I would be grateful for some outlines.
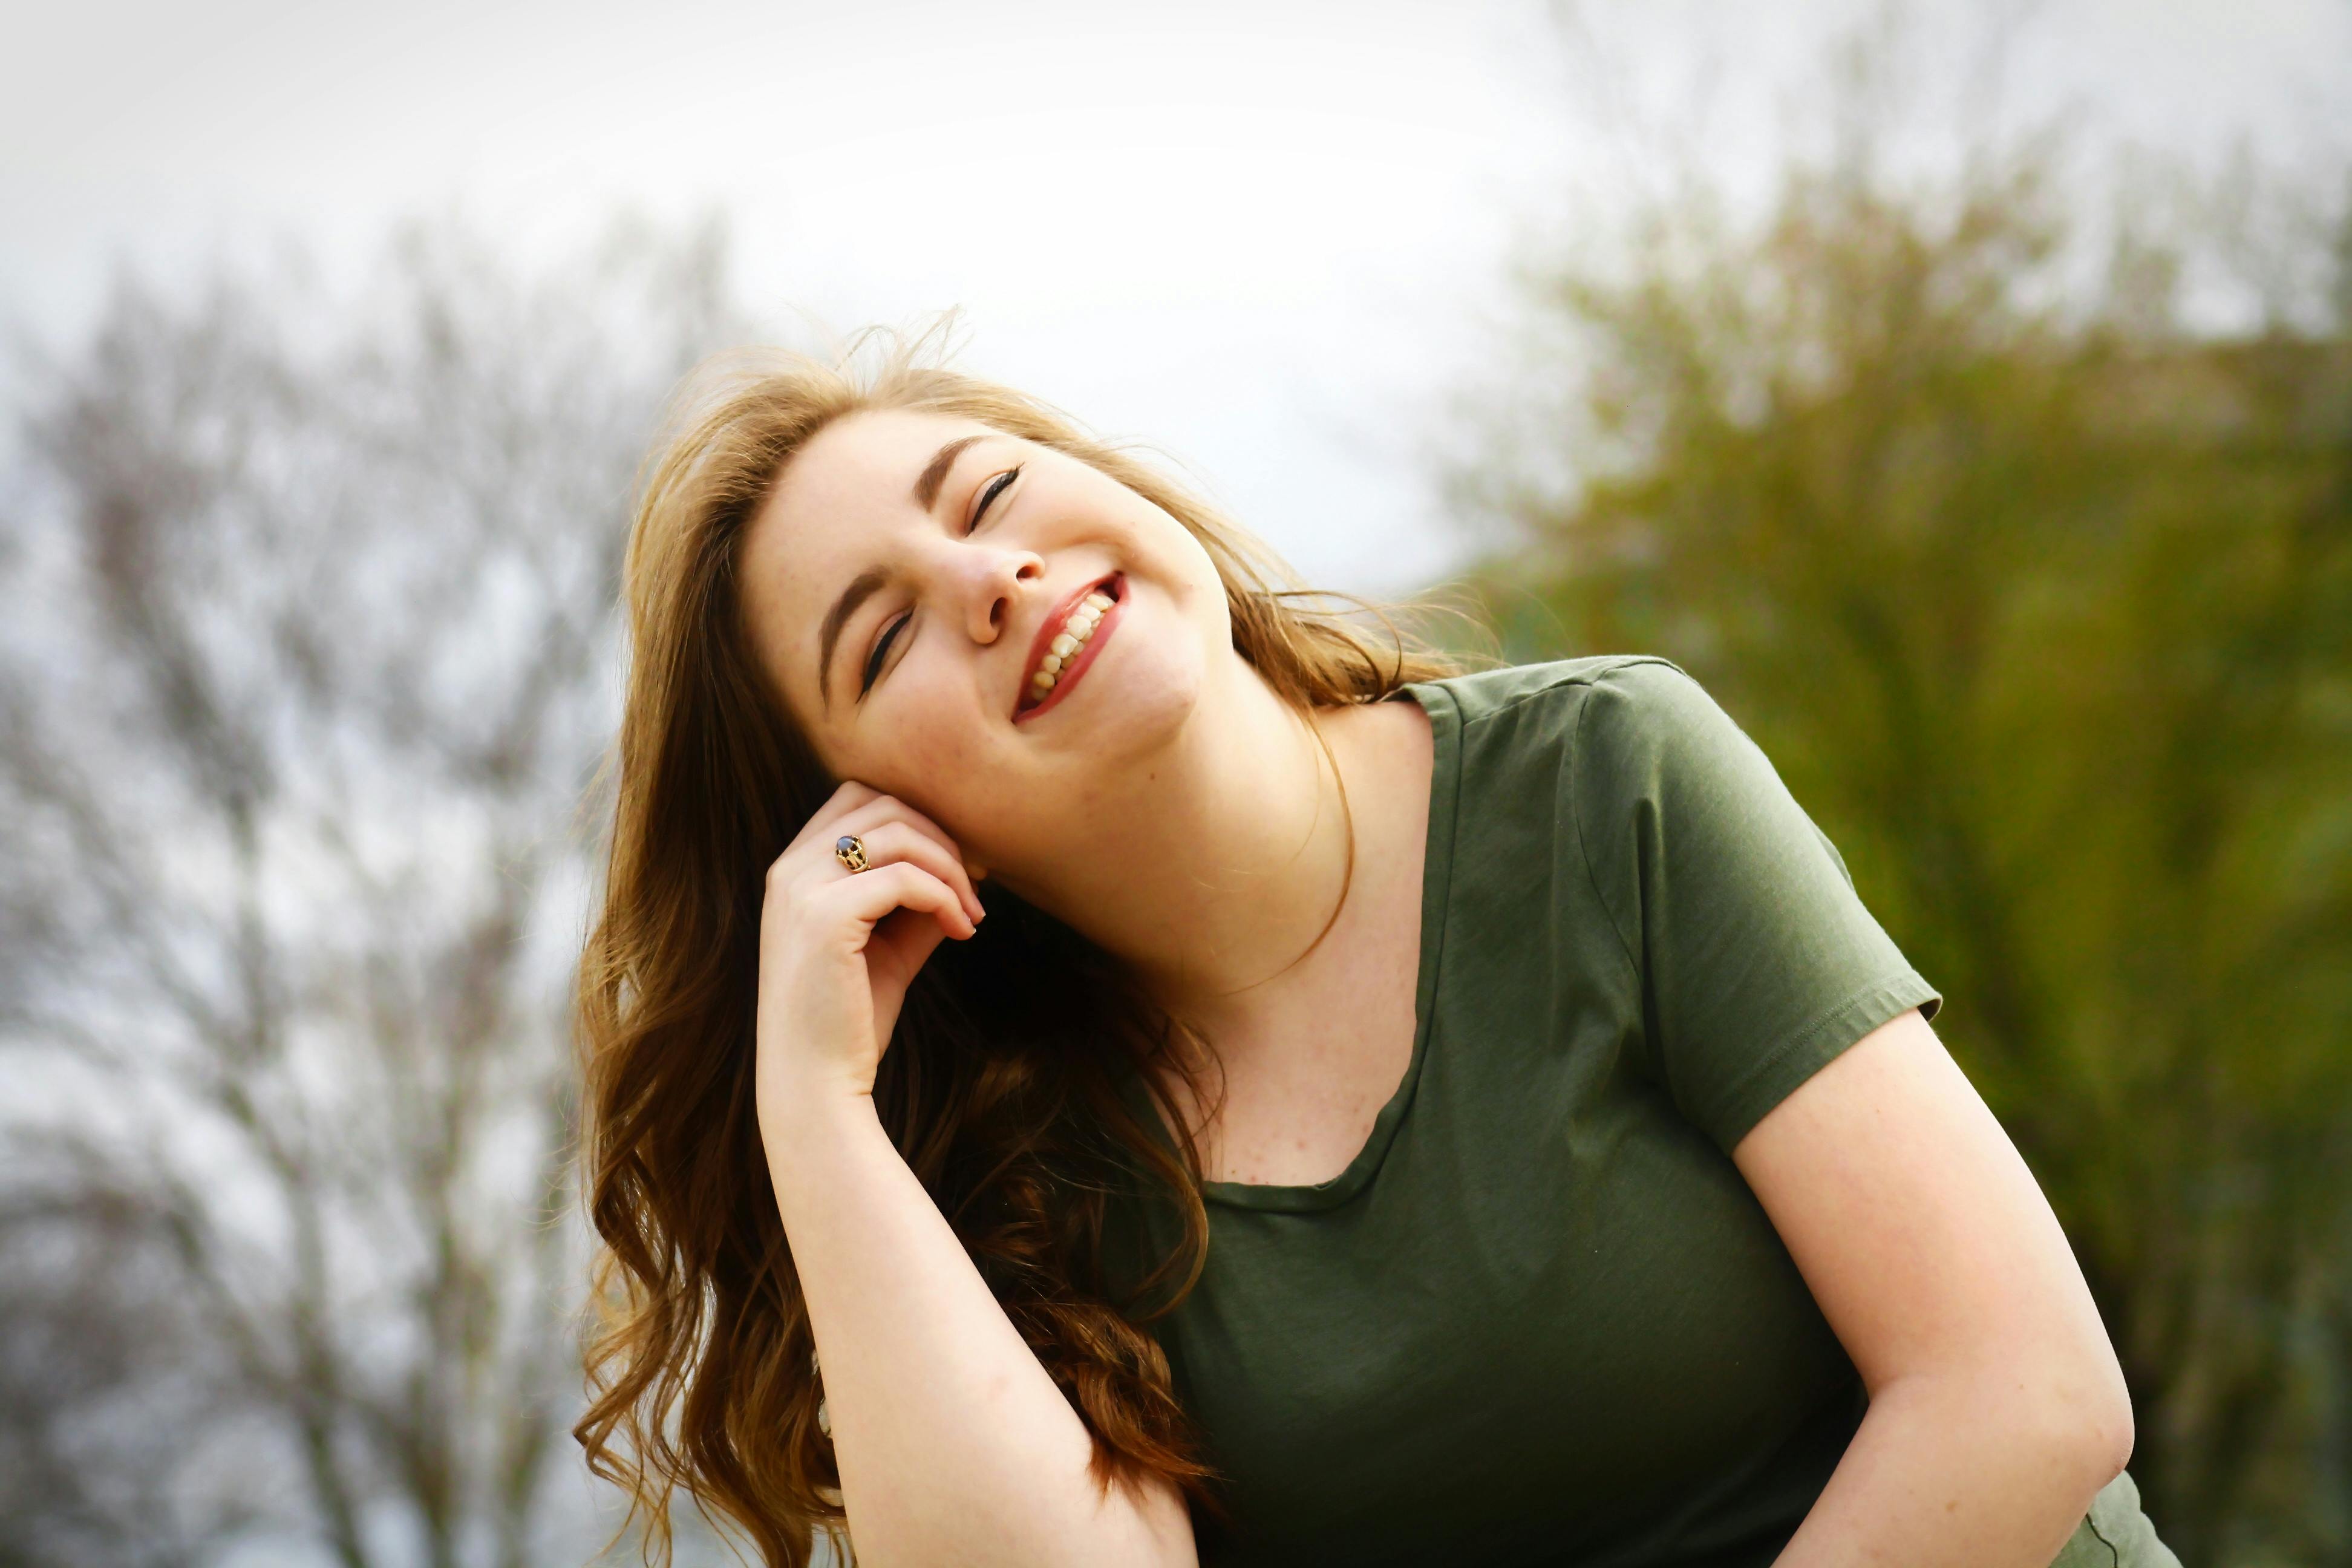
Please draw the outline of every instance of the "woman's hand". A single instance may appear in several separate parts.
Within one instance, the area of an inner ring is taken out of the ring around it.
[[[756,1094],[763,1136],[778,1115],[813,1095],[869,1095],[909,983],[943,937],[970,938],[984,912],[956,844],[935,824],[896,798],[853,781],[843,784],[767,871],[761,919],[756,1023]],[[854,874],[835,858],[834,845],[844,835],[856,835],[866,846],[869,867]]]
[[[854,782],[838,790],[769,868],[762,912],[757,1023],[757,1094],[763,1152],[821,1368],[828,1433],[859,1562],[1194,1564],[1197,1559],[1184,1499],[1164,1478],[1134,1490],[1097,1486],[1093,1435],[1010,1318],[958,1235],[881,1123],[870,1090],[909,982],[945,936],[970,937],[981,909],[958,847],[935,826],[900,802]],[[870,867],[851,874],[833,858],[833,844],[845,833],[864,840]]]

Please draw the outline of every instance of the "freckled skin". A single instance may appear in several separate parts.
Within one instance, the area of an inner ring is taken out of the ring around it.
[[[743,601],[751,637],[824,763],[838,778],[855,778],[921,810],[956,840],[969,863],[1005,873],[1068,855],[1072,814],[1106,812],[1157,775],[1152,760],[1175,743],[1215,684],[1252,676],[1234,652],[1223,584],[1203,548],[1171,515],[1086,464],[966,419],[903,410],[850,415],[822,430],[787,466],[744,542]],[[1011,715],[1028,678],[1031,640],[1044,615],[1067,594],[1114,571],[1124,575],[1119,616],[1077,683],[1054,710],[1016,726]],[[835,653],[829,702],[818,691],[819,629],[827,607],[855,576],[878,566],[893,578],[847,621]],[[959,455],[929,513],[909,494],[914,478],[945,441],[978,432],[986,437]],[[862,702],[856,696],[867,655],[893,620],[912,610]],[[1018,464],[1021,472],[967,536],[975,504],[991,480]]]
[[[852,416],[821,431],[786,468],[748,533],[741,561],[746,631],[825,767],[918,810],[951,840],[966,868],[1065,921],[1131,969],[1159,1004],[1213,1048],[1223,1087],[1213,1119],[1177,1081],[1166,1085],[1216,1178],[1308,1184],[1343,1170],[1400,1081],[1412,1050],[1432,756],[1430,722],[1412,702],[1363,704],[1301,713],[1235,651],[1225,586],[1202,544],[1171,514],[1087,465],[960,419],[893,411]],[[1117,574],[1118,606],[1094,634],[1084,669],[1032,719],[1013,719],[1047,613]],[[821,624],[845,586],[877,570],[887,584],[847,620],[835,654],[829,705],[819,694]],[[935,454],[969,434],[931,509],[909,493]],[[856,680],[877,640],[903,623],[862,703]],[[1020,470],[968,535],[977,500],[1016,464]]]

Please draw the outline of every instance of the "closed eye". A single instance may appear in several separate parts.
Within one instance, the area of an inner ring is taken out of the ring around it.
[[[868,657],[861,675],[860,698],[869,691],[877,679],[889,650],[911,616],[909,612],[901,616],[886,626]],[[993,478],[981,491],[967,534],[976,530],[995,500],[1021,473],[1023,466],[1017,465]]]
[[[898,636],[911,617],[910,611],[890,623],[879,637],[864,667],[858,696],[862,698],[872,688],[887,653]]]
[[[976,530],[992,502],[1022,473],[1021,466],[1017,466],[994,477],[981,493],[972,520],[966,532]]]

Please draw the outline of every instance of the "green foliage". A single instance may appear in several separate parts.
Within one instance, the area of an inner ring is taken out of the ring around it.
[[[1748,729],[1845,854],[1866,901],[1948,1001],[1937,1028],[2026,1153],[2074,1239],[2127,1369],[2140,1415],[2134,1468],[2158,1528],[2189,1563],[2352,1563],[2352,232],[2284,222],[2253,239],[2189,214],[2158,235],[2128,208],[2103,266],[2053,187],[2052,157],[2026,153],[1907,194],[1855,169],[1791,177],[1766,222],[1742,229],[1701,199],[1652,211],[1612,266],[1589,253],[1536,282],[1530,332],[1553,344],[1517,406],[1550,409],[1531,441],[1495,439],[1479,483],[1524,542],[1476,574],[1511,658],[1657,651],[1690,668]],[[2320,286],[2263,301],[2259,325],[2233,334],[2189,330],[2185,284],[2238,254]]]

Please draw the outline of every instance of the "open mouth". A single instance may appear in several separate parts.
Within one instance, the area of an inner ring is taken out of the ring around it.
[[[1055,706],[1079,679],[1108,637],[1124,605],[1124,579],[1115,573],[1072,594],[1045,618],[1033,642],[1020,695],[1013,716],[1015,722],[1026,721]]]

